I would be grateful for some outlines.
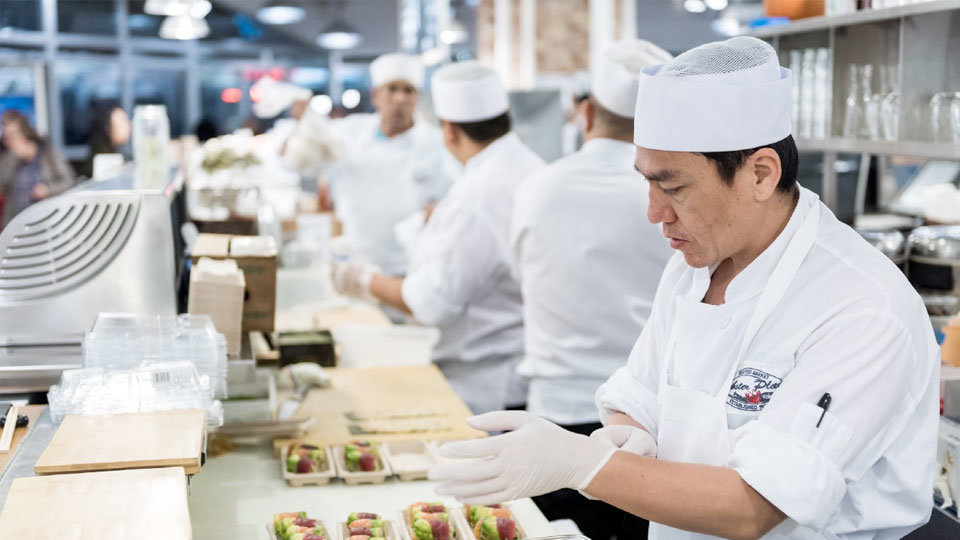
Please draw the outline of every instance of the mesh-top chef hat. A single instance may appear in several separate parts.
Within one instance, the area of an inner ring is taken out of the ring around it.
[[[623,40],[610,43],[606,46],[595,70],[590,92],[601,106],[618,115],[629,118],[634,117],[637,97],[639,75],[644,68],[665,63],[673,58],[671,54],[650,42],[643,40]]]
[[[635,118],[634,142],[637,146],[654,150],[708,152],[746,150],[780,141],[791,133],[792,86],[790,70],[780,67],[776,51],[768,44],[753,37],[739,37],[703,45],[683,53],[664,65],[646,68],[640,76]]]
[[[477,122],[492,119],[501,115],[509,110],[508,96],[499,77],[495,72],[475,61],[468,61],[447,65],[437,70],[431,78],[431,91],[435,114],[439,119],[454,122]]]
[[[418,56],[401,53],[389,53],[378,57],[370,64],[371,86],[377,87],[395,80],[400,80],[408,82],[419,89],[424,85],[425,69]]]

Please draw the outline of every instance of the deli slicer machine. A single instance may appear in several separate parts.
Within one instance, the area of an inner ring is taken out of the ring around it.
[[[0,393],[46,392],[48,387],[58,381],[63,370],[82,366],[81,349],[83,334],[90,330],[99,312],[123,312],[175,314],[175,262],[170,200],[165,192],[154,190],[112,190],[95,187],[91,189],[79,188],[28,207],[0,232]]]

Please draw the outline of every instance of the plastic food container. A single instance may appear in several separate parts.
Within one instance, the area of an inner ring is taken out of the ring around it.
[[[314,473],[292,473],[287,470],[287,459],[289,451],[289,446],[282,447],[280,462],[282,475],[289,485],[297,487],[309,485],[325,485],[338,476],[334,463],[333,454],[328,446],[322,446],[326,456],[327,470]]]
[[[381,449],[380,463],[383,465],[381,470],[367,472],[361,471],[349,471],[346,466],[344,445],[333,447],[333,456],[336,467],[336,474],[348,485],[371,484],[377,484],[382,483],[392,476],[393,472],[387,459],[385,459]]]
[[[381,453],[384,459],[388,462],[394,474],[402,481],[413,481],[427,478],[430,466],[439,463],[439,459],[431,444],[422,441],[418,442],[394,442],[381,444]]]

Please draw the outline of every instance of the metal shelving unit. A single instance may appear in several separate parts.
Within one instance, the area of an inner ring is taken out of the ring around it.
[[[935,0],[884,9],[866,10],[839,16],[810,18],[783,25],[761,29],[751,34],[771,43],[777,50],[783,65],[789,65],[791,51],[826,47],[830,52],[831,64],[832,98],[828,98],[827,137],[822,139],[798,139],[798,147],[802,152],[822,154],[822,199],[836,211],[841,192],[835,167],[839,154],[861,154],[861,164],[870,164],[870,156],[888,157],[902,156],[960,161],[960,145],[936,140],[932,133],[929,106],[931,97],[939,92],[960,90],[960,36],[955,29],[960,26],[960,0]],[[850,65],[896,66],[896,84],[900,99],[898,140],[892,141],[845,137],[843,124]],[[884,184],[880,193],[891,194],[896,190]],[[866,171],[861,171],[858,181],[866,182]]]

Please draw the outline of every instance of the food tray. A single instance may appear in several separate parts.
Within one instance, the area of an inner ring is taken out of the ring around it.
[[[287,445],[281,449],[281,456],[280,460],[282,475],[289,485],[296,487],[311,485],[327,485],[333,479],[337,477],[337,472],[332,453],[329,446],[322,446],[325,452],[328,468],[326,471],[314,473],[291,473],[287,471],[286,464],[289,450]]]
[[[456,515],[461,521],[461,526],[465,528],[467,532],[464,538],[459,540],[476,540],[473,529],[469,524],[469,518],[467,512],[468,505],[465,505],[457,509]],[[517,539],[522,540],[530,538],[526,533],[522,522],[518,520],[516,514],[512,511],[510,502],[500,505],[504,508],[510,510],[510,518],[516,523]]]
[[[387,540],[406,540],[406,537],[398,529],[392,520],[384,519],[384,527]],[[338,527],[341,540],[349,540],[350,536],[349,532],[349,528],[345,522],[341,522]]]
[[[347,485],[372,484],[377,484],[382,483],[392,476],[393,474],[390,464],[383,454],[383,446],[381,446],[381,453],[380,460],[384,468],[380,471],[360,472],[355,472],[347,470],[344,457],[344,445],[333,447],[334,461],[336,466],[337,474]]]
[[[268,534],[268,538],[272,540],[283,540],[276,535],[275,528],[273,524],[267,524],[266,527]],[[325,537],[329,540],[336,540],[335,536],[331,534],[331,531],[322,520],[317,519],[316,521],[323,526],[326,531]]]
[[[384,460],[389,463],[391,470],[402,481],[411,481],[427,479],[430,466],[439,463],[439,458],[433,446],[426,442],[398,442],[381,444],[381,454]]]
[[[452,527],[456,532],[455,540],[465,540],[473,537],[466,522],[463,518],[463,509],[458,505],[448,505],[444,503],[448,509],[450,516],[450,522]],[[402,540],[416,540],[412,530],[412,524],[409,520],[406,509],[397,512],[397,523],[404,525],[401,527],[402,535]]]

